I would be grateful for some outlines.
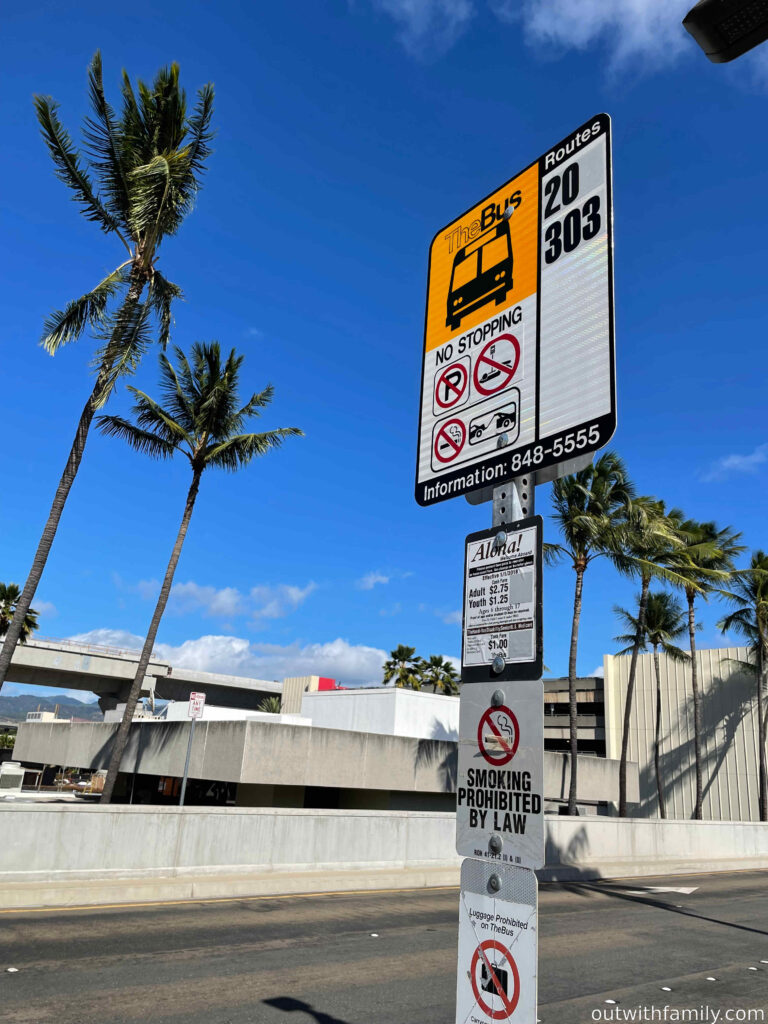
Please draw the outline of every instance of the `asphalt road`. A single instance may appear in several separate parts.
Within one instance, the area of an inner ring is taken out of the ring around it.
[[[453,1024],[458,906],[457,889],[330,895],[33,912],[0,911],[0,1020],[7,1024],[363,1024]],[[709,1008],[708,1024],[715,1024],[715,1010],[768,1009],[768,961],[767,873],[748,872],[607,883],[541,887],[539,1017],[543,1024],[589,1024],[595,1012],[642,1007]],[[650,886],[697,887],[691,894],[648,891]]]

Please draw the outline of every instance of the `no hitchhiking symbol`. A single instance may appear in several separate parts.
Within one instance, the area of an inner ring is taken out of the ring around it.
[[[520,732],[517,717],[508,707],[502,705],[487,709],[481,717],[478,725],[477,740],[479,750],[485,760],[492,765],[497,767],[505,765],[511,761],[517,750],[520,738]]]
[[[520,363],[521,347],[517,338],[511,334],[502,334],[487,344],[476,358],[473,373],[473,383],[476,391],[485,396],[493,395],[507,387],[513,379]]]
[[[466,399],[468,392],[470,360],[466,358],[453,363],[441,369],[435,376],[434,398],[436,406],[443,410],[453,408]]]
[[[460,419],[454,418],[446,421],[439,426],[435,433],[433,449],[435,458],[442,463],[448,463],[452,461],[459,455],[465,444],[467,431],[464,422]]]
[[[508,1020],[516,1009],[520,996],[520,981],[518,969],[514,959],[509,951],[500,941],[489,939],[480,943],[474,952],[470,967],[470,978],[474,997],[482,1011],[493,1020]]]

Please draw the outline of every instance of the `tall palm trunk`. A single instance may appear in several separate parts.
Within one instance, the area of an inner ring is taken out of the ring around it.
[[[692,688],[694,711],[694,752],[696,787],[696,794],[693,818],[699,821],[702,817],[702,802],[703,796],[702,775],[701,740],[702,724],[701,701],[698,683],[698,671],[696,657],[695,630],[695,593],[691,588],[686,588],[686,594],[688,605],[688,618],[691,658]]]
[[[761,636],[758,652],[757,694],[758,736],[759,792],[759,812],[761,821],[768,821],[768,767],[766,763],[766,720],[768,716],[768,709],[764,710],[766,691],[768,660],[766,656],[768,646]]]
[[[628,747],[634,691],[639,650],[642,643],[644,630],[650,578],[643,573],[641,580],[641,593],[638,614],[637,627],[632,652],[625,703],[619,774],[619,817],[627,817],[627,800],[626,796]]]
[[[115,738],[100,803],[110,803],[121,762],[128,740],[137,702],[149,663],[162,616],[165,610],[179,559],[198,492],[202,470],[196,469],[193,474],[193,479],[187,497],[183,516],[148,632],[141,653],[135,677],[129,693],[123,717]]]
[[[578,737],[577,718],[578,714],[576,686],[578,637],[582,602],[583,579],[586,566],[580,559],[576,565],[576,578],[570,650],[569,663],[569,725],[570,747],[570,778],[568,804],[568,815],[576,815],[577,793],[577,771]]]
[[[660,665],[658,647],[654,645],[654,662],[656,681],[656,712],[654,760],[660,818],[666,818],[666,814],[661,775],[660,760],[661,726],[662,707],[661,692]]]
[[[68,458],[57,488],[25,585],[17,602],[13,618],[8,628],[0,654],[0,689],[6,679],[15,649],[46,564],[68,496],[80,467],[90,427],[111,369],[110,345],[101,366],[93,390],[82,411]],[[135,271],[122,309],[130,313],[138,304],[144,284],[144,276]]]

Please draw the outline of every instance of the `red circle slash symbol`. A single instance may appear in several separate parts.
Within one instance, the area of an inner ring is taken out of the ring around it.
[[[470,968],[470,975],[473,993],[480,1008],[493,1020],[507,1020],[513,1013],[518,1003],[520,995],[520,981],[517,966],[511,954],[502,943],[496,940],[485,940],[478,946],[473,955]],[[490,1003],[489,995],[501,1000],[502,1006],[495,1010]],[[489,957],[489,950],[499,955]]]
[[[465,363],[458,362],[447,367],[441,372],[436,381],[435,392],[435,398],[437,405],[444,409],[451,408],[461,399],[465,392],[468,382],[469,374]]]
[[[434,455],[440,462],[447,463],[452,461],[460,454],[466,439],[466,428],[462,420],[456,418],[448,420],[442,424],[435,436],[434,447]]]
[[[479,751],[487,762],[495,766],[502,766],[510,762],[514,756],[518,747],[520,736],[519,726],[515,714],[507,707],[503,705],[487,709],[479,720],[477,739]]]
[[[473,382],[476,390],[481,394],[486,396],[494,394],[506,388],[514,377],[520,362],[521,347],[517,338],[510,334],[502,334],[486,345],[476,359],[473,374]]]

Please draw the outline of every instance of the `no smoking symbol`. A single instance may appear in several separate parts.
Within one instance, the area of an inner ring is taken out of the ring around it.
[[[455,418],[447,421],[441,425],[435,436],[434,445],[434,455],[440,462],[445,463],[453,461],[460,453],[466,440],[466,426],[461,419]]]
[[[485,711],[479,720],[477,739],[479,751],[487,762],[496,767],[505,765],[511,761],[517,750],[520,738],[518,719],[508,707],[502,705]]]
[[[465,395],[469,381],[469,370],[466,362],[460,361],[445,367],[437,376],[435,382],[435,401],[438,406],[443,409],[451,408],[457,405]]]
[[[495,394],[507,387],[513,379],[520,363],[521,347],[517,338],[511,334],[502,334],[484,347],[475,361],[473,376],[474,387],[480,394],[487,396]]]

